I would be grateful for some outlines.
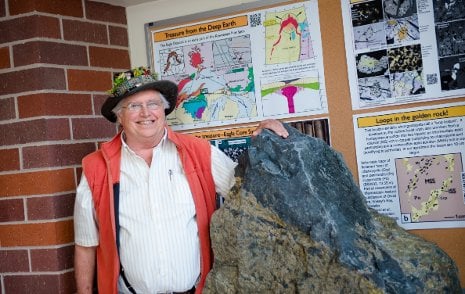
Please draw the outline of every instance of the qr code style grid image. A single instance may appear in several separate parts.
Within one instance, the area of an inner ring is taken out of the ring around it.
[[[260,26],[261,24],[261,14],[259,13],[254,14],[250,15],[250,23],[251,27],[253,27]]]

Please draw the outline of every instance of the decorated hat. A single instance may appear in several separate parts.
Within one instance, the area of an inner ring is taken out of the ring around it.
[[[150,89],[155,90],[162,94],[165,97],[169,104],[169,108],[165,110],[165,115],[169,114],[174,110],[176,103],[178,92],[177,84],[167,80],[157,80],[157,75],[150,72],[150,70],[144,67],[139,67],[115,75],[112,89],[108,91],[111,95],[105,101],[101,108],[102,115],[111,122],[117,122],[117,117],[112,111],[114,108],[121,100],[141,91]]]

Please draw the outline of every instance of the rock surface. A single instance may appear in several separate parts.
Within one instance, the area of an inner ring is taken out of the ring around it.
[[[341,156],[322,141],[302,134],[286,125],[291,137],[284,139],[266,130],[252,141],[252,145],[237,170],[238,180],[222,208],[214,214],[211,227],[212,243],[215,256],[213,268],[209,275],[203,293],[461,293],[457,269],[452,259],[437,246],[405,231],[389,218],[378,213],[367,206],[363,195],[353,179]]]

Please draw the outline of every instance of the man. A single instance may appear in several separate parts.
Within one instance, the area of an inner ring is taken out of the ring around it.
[[[75,270],[78,293],[91,293],[96,267],[99,293],[201,293],[205,280],[213,262],[209,234],[210,218],[216,207],[216,192],[225,195],[234,183],[234,169],[236,164],[209,142],[192,136],[173,132],[166,124],[165,117],[175,109],[178,87],[170,81],[157,81],[147,69],[139,68],[121,74],[115,79],[112,94],[104,103],[101,110],[103,116],[112,122],[118,122],[123,130],[110,141],[103,144],[100,149],[83,158],[83,175],[77,190],[75,206]],[[257,135],[263,128],[269,128],[282,137],[289,136],[282,124],[275,120],[266,120],[260,123],[253,135]]]

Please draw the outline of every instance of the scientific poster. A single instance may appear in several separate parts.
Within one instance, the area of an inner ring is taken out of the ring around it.
[[[465,154],[465,103],[407,109],[400,111],[381,112],[354,116],[357,161],[360,187],[366,198],[368,205],[379,212],[395,219],[399,225],[407,229],[419,229],[465,227],[465,174],[464,170]]]
[[[341,0],[342,7],[349,81],[353,109],[358,109],[393,104],[399,104],[456,97],[465,95],[465,0],[446,1],[442,0],[406,0],[402,1],[390,0]]]
[[[179,86],[179,95],[175,111],[167,117],[168,124],[175,130],[187,130],[199,128],[223,126],[258,121],[268,118],[285,118],[327,113],[327,101],[325,91],[321,41],[317,0],[310,0],[212,19],[176,26],[158,28],[155,24],[150,30],[152,40],[153,68],[159,74],[161,79],[171,80]]]

